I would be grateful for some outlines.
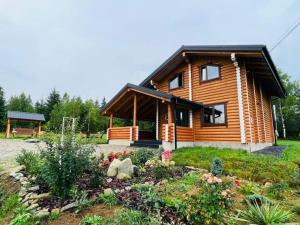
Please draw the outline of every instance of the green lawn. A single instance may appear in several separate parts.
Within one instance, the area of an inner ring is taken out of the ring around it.
[[[90,138],[88,138],[84,137],[79,134],[77,134],[77,138],[79,141],[81,143],[86,144],[84,143],[91,144],[105,144],[107,143],[106,134],[103,134],[102,138],[97,134],[91,134]],[[41,137],[42,139],[46,137],[50,137],[52,138],[59,139],[61,134],[49,132],[44,132],[44,133]],[[16,135],[14,138],[12,134],[11,134],[9,139],[21,139],[23,140],[30,139],[32,138],[31,135]],[[0,132],[0,139],[5,139],[5,134],[4,132]],[[33,138],[36,138],[35,135]]]
[[[219,149],[211,147],[205,147],[183,148],[176,151],[173,155],[173,160],[179,165],[188,165],[202,168],[210,170],[210,166],[214,158],[217,157],[221,159],[224,165],[225,171],[228,174],[237,176],[242,179],[252,180],[258,182],[280,182],[284,181],[288,182],[292,182],[293,176],[299,169],[296,163],[300,163],[300,141],[279,141],[279,145],[285,145],[288,147],[282,158],[275,158],[271,156],[265,156],[247,153],[247,151],[227,149]]]

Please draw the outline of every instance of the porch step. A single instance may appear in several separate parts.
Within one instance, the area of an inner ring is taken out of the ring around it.
[[[136,141],[129,146],[138,147],[154,148],[159,148],[159,145],[163,144],[162,143],[161,141],[151,140],[138,140],[140,141]]]

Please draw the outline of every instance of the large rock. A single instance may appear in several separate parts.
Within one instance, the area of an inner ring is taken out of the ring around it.
[[[107,196],[114,195],[114,191],[110,188],[106,188],[108,189],[104,189],[104,196]]]
[[[119,163],[118,168],[118,173],[117,178],[120,179],[126,179],[131,178],[131,175],[132,177],[134,171],[133,170],[133,166],[132,162],[130,158],[127,158],[123,160]]]
[[[118,167],[121,162],[119,159],[114,159],[110,165],[107,172],[107,176],[112,177],[116,176],[118,173]]]

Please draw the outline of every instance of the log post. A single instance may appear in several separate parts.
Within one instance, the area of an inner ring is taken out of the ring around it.
[[[10,136],[10,118],[7,119],[6,130],[6,138],[9,138]]]
[[[39,138],[41,134],[41,120],[38,124],[38,128],[37,135]]]
[[[173,113],[171,103],[168,103],[168,124],[170,127],[171,123],[173,123]]]
[[[112,128],[113,126],[113,113],[110,113],[110,119],[109,128]]]
[[[137,96],[135,93],[134,98],[134,107],[133,111],[134,109],[133,114],[133,127],[136,127],[137,123]]]

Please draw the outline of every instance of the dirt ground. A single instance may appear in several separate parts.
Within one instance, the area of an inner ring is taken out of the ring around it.
[[[24,149],[28,151],[33,151],[37,152],[40,149],[46,146],[44,142],[34,143],[30,142],[30,140],[10,139],[0,139],[0,169],[5,170],[3,171],[8,172],[12,169],[18,165],[15,161],[16,156]],[[117,152],[125,150],[128,150],[129,148],[125,146],[120,146],[104,144],[99,144],[101,145],[95,145],[95,154],[99,156],[102,152],[106,155],[111,152]]]

